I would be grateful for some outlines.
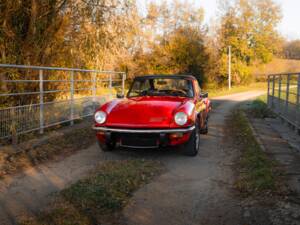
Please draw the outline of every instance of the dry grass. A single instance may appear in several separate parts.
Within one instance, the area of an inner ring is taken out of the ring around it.
[[[283,59],[275,58],[273,61],[267,64],[258,66],[252,68],[253,74],[262,75],[272,74],[285,73],[299,72],[300,70],[300,60]]]
[[[119,224],[118,222],[122,208],[126,205],[133,193],[142,186],[151,181],[152,179],[163,171],[163,167],[160,162],[147,160],[129,160],[125,161],[110,161],[105,163],[97,169],[95,173],[88,178],[80,181],[59,193],[56,200],[49,206],[47,210],[43,211],[35,217],[24,220],[21,224],[24,225],[80,225],[109,224]]]
[[[267,91],[267,83],[265,82],[255,82],[257,83],[252,83],[248,85],[245,85],[233,86],[231,90],[230,90],[226,87],[214,89],[209,89],[204,91],[206,91],[209,93],[209,97],[215,97],[227,95],[243,92],[250,91],[259,90],[263,90]]]

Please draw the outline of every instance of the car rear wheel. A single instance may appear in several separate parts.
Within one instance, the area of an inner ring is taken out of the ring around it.
[[[198,154],[198,150],[200,145],[200,136],[199,127],[197,124],[196,127],[194,131],[192,133],[189,140],[184,146],[184,151],[185,155],[190,156],[196,156]]]
[[[109,151],[113,151],[115,147],[115,143],[103,143],[98,140],[97,141],[98,145],[102,151],[107,152]]]

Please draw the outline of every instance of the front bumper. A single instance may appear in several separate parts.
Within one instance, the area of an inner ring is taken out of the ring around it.
[[[124,147],[135,148],[157,148],[161,146],[166,146],[170,145],[172,146],[182,144],[188,140],[191,133],[195,128],[195,126],[186,128],[170,129],[127,129],[119,128],[97,127],[92,128],[97,131],[97,136],[99,141],[109,143],[114,142]]]
[[[195,126],[190,127],[186,128],[170,129],[129,129],[117,128],[99,127],[94,126],[93,129],[97,131],[109,132],[126,133],[186,133],[194,130],[195,128]]]

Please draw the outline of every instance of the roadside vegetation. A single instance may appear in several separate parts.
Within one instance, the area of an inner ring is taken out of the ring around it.
[[[266,193],[272,193],[278,191],[280,187],[278,179],[279,172],[276,167],[276,162],[271,159],[263,151],[258,143],[255,138],[246,115],[242,109],[238,108],[233,111],[228,123],[231,124],[232,134],[236,145],[240,151],[240,156],[238,166],[239,170],[238,174],[238,178],[236,184],[237,189],[244,195],[254,195],[258,194],[262,195]],[[255,101],[251,104],[259,105],[262,103],[259,101]],[[264,112],[261,114],[259,113],[259,116],[264,116]],[[261,110],[261,105],[258,108],[260,113]]]
[[[216,97],[221,96],[238,93],[248,91],[263,90],[267,90],[267,83],[265,82],[258,82],[256,83],[252,83],[247,85],[243,85],[233,86],[229,91],[228,87],[219,88],[203,89],[203,90],[208,92],[210,98],[211,97]]]
[[[81,180],[59,193],[48,208],[35,217],[25,219],[19,224],[24,225],[75,225],[116,224],[120,216],[121,210],[128,202],[134,191],[149,182],[165,170],[159,161],[139,160],[128,160],[126,161],[109,161],[99,166],[91,176],[85,179]]]
[[[271,118],[275,117],[275,114],[268,108],[267,101],[267,95],[263,95],[259,97],[251,102],[249,106],[246,110],[247,115],[248,115],[254,118],[262,118],[260,119],[267,118]]]
[[[296,59],[290,59],[287,54],[286,58],[275,58],[270,62],[269,63],[260,65],[261,66],[252,67],[253,74],[256,74],[257,79],[266,79],[266,75],[271,74],[287,73],[298,72],[300,71],[300,58]],[[299,56],[300,54],[300,48],[298,49],[297,49]],[[283,50],[288,54],[287,49]]]

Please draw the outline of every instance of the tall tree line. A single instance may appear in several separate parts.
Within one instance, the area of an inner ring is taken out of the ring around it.
[[[286,42],[284,45],[284,49],[283,56],[288,59],[293,59],[300,60],[300,40],[294,40],[292,41]]]
[[[213,84],[222,86],[227,78],[227,48],[231,45],[233,56],[233,82],[237,84],[251,82],[252,76],[250,68],[254,65],[267,63],[282,50],[282,39],[275,28],[281,19],[281,9],[273,0],[244,0],[220,1],[222,6],[214,26],[208,27],[203,23],[204,11],[193,4],[186,1],[163,1],[159,4],[153,1],[147,4],[145,12],[141,12],[134,0],[0,0],[0,63],[59,66],[123,70],[131,77],[142,74],[181,73],[187,73],[195,75],[203,85]]]

